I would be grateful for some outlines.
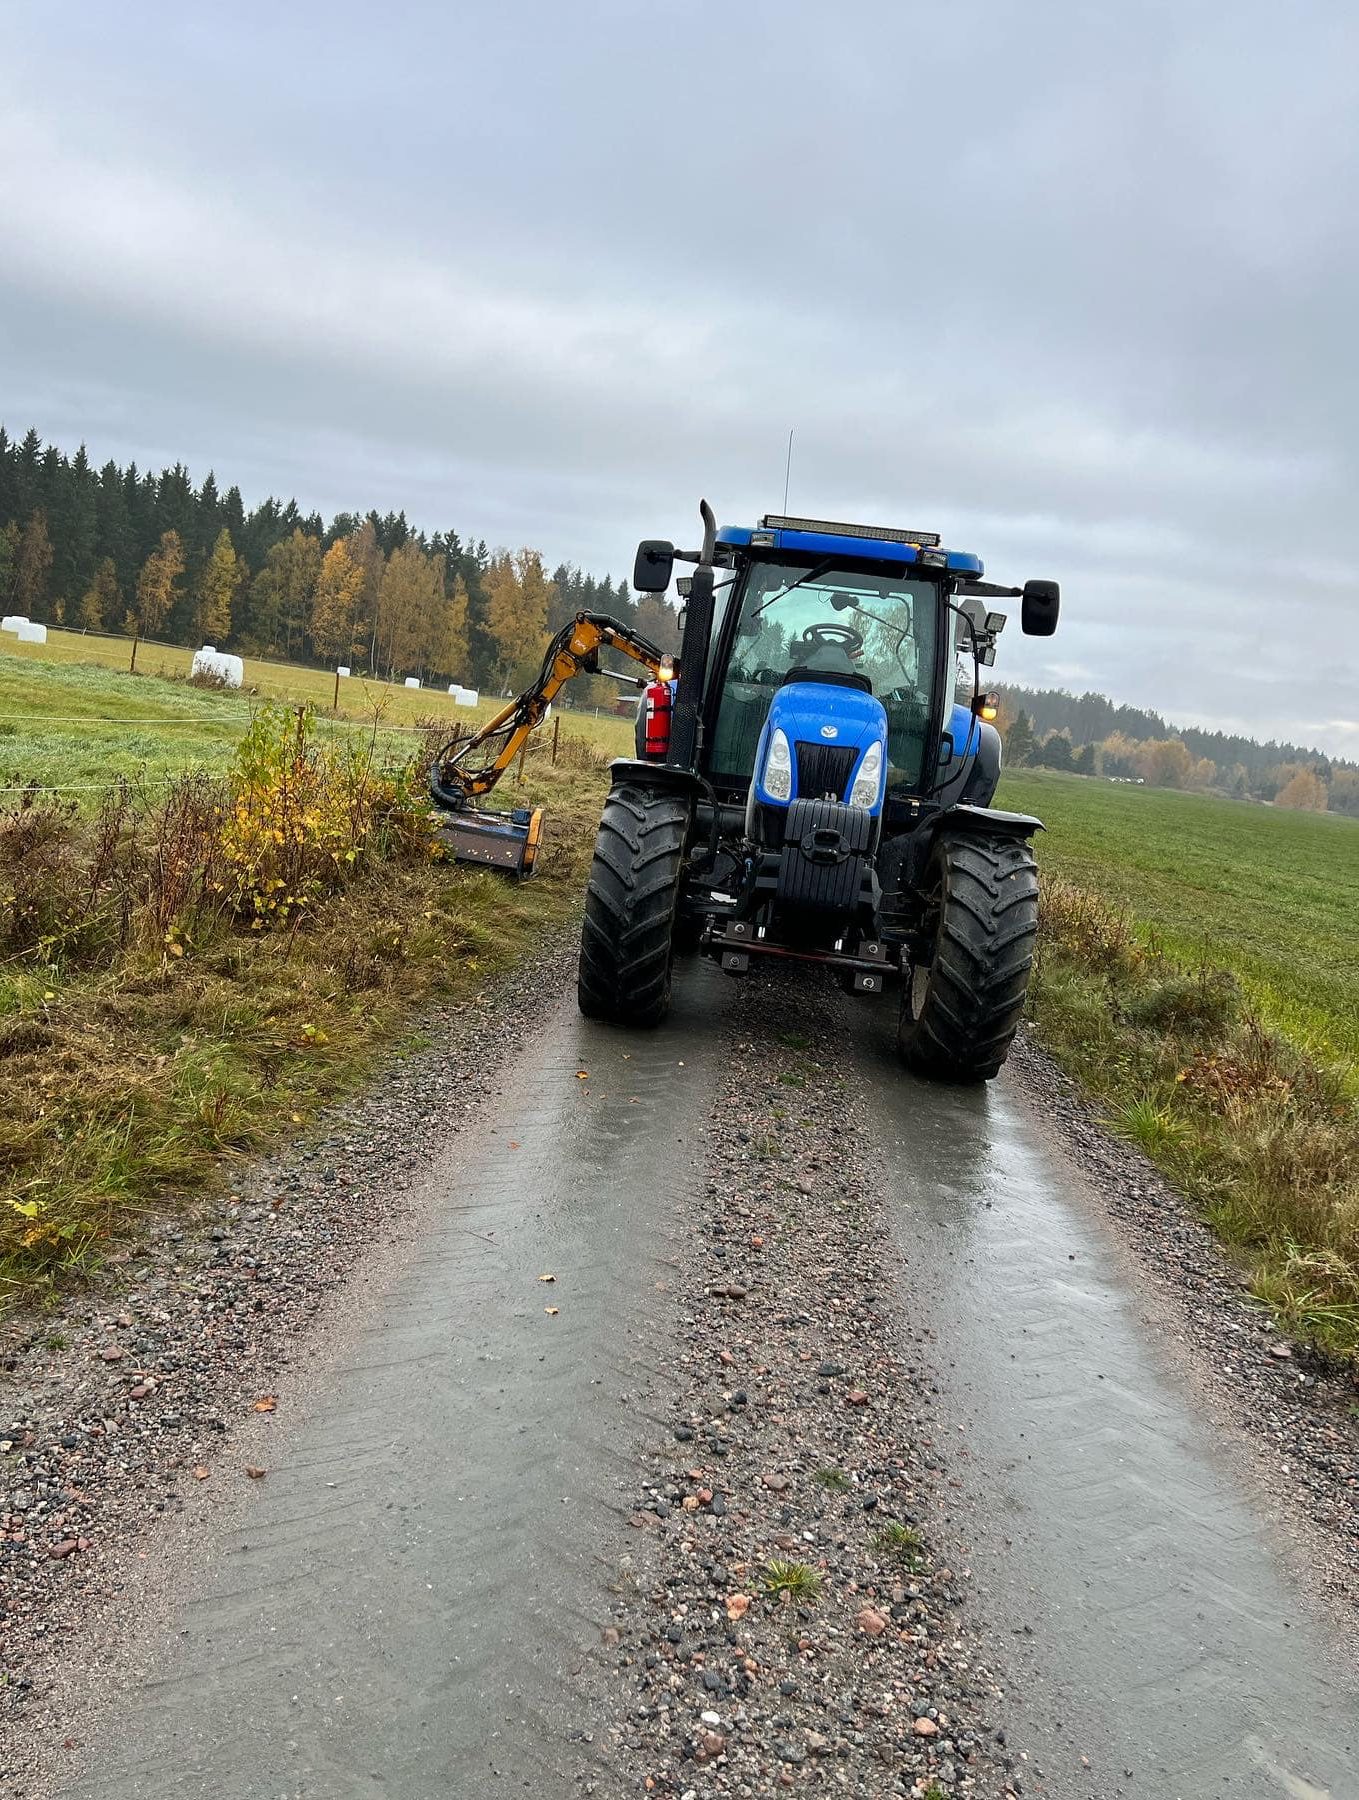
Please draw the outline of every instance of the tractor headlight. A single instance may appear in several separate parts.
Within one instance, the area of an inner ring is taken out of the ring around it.
[[[790,800],[792,788],[792,761],[790,747],[785,732],[775,728],[770,737],[761,784],[774,800],[785,801]]]
[[[877,803],[880,795],[883,761],[881,742],[874,742],[867,751],[853,783],[849,797],[849,805],[872,809]]]

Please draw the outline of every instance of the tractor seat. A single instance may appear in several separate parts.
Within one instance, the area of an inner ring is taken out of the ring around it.
[[[810,665],[797,665],[787,671],[780,683],[780,687],[799,682],[809,682],[849,687],[869,694],[873,692],[872,683],[866,675],[848,668],[833,667],[821,668]]]

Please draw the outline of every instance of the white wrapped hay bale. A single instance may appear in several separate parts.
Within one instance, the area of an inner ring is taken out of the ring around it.
[[[44,644],[47,640],[48,633],[45,625],[25,619],[19,623],[16,633],[17,641],[22,642]]]
[[[479,700],[479,691],[474,689],[461,688],[455,696],[455,705],[473,707],[477,705]]]
[[[407,689],[418,689],[422,686],[420,679],[415,677],[406,677],[403,685]]]
[[[5,615],[0,622],[0,629],[17,635],[20,627],[29,624],[28,618],[22,615]]]
[[[351,667],[344,665],[338,665],[336,671],[337,675],[342,678],[347,678],[351,676]]]
[[[194,653],[191,669],[191,679],[200,677],[217,681],[226,687],[239,688],[243,685],[243,661],[239,656],[220,652],[212,645],[206,645]]]

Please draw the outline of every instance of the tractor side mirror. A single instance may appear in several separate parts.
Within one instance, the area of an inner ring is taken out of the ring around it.
[[[663,540],[643,540],[639,545],[635,559],[632,584],[635,590],[644,593],[664,593],[670,585],[675,555],[673,543]]]
[[[1060,605],[1060,594],[1058,582],[1045,580],[1029,580],[1024,585],[1022,592],[1021,628],[1025,635],[1049,636],[1054,634],[1057,628]]]

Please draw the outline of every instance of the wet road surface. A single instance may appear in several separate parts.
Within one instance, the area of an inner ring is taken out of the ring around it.
[[[573,997],[548,1007],[545,1021],[432,1180],[440,1190],[427,1239],[385,1291],[365,1296],[348,1345],[319,1381],[305,1420],[277,1449],[243,1519],[201,1548],[161,1672],[100,1735],[95,1773],[70,1791],[86,1800],[305,1798],[309,1800],[465,1800],[492,1792],[570,1795],[601,1719],[586,1717],[576,1673],[598,1640],[607,1557],[616,1555],[617,1478],[644,1423],[632,1409],[667,1318],[668,1254],[685,1186],[702,1160],[702,1119],[710,1102],[721,977],[705,968],[684,987],[673,1032],[624,1036],[579,1019]]]
[[[982,1609],[1011,1675],[1011,1738],[1050,1774],[1050,1793],[1129,1792],[1168,1800],[1284,1796],[1297,1800],[1359,1796],[1359,1688],[1339,1673],[1339,1651],[1286,1577],[1284,1547],[1144,1322],[1129,1266],[1077,1170],[1044,1136],[1009,1075],[983,1090],[939,1090],[902,1079],[882,1039],[866,1058],[891,1173],[895,1218],[912,1268],[913,1324],[932,1333],[953,1457],[965,1446],[975,1514],[960,1522],[974,1533]],[[1093,1765],[1082,1786],[1081,1754]]]
[[[80,1800],[433,1798],[531,1790],[552,1800],[570,1795],[600,1729],[578,1675],[596,1641],[645,1382],[671,1327],[669,1288],[685,1193],[702,1179],[703,1120],[722,1067],[723,976],[688,965],[668,1029],[629,1037],[582,1022],[565,995],[516,1058],[475,1124],[432,1174],[428,1232],[386,1283],[361,1296],[341,1351],[316,1377],[243,1514],[198,1550],[155,1674],[97,1739],[94,1773],[66,1792]],[[958,1534],[973,1544],[980,1610],[1013,1677],[1010,1738],[1055,1796],[1343,1800],[1359,1794],[1359,1712],[1284,1573],[1283,1549],[1143,1324],[1120,1251],[1069,1163],[1050,1145],[1008,1078],[981,1091],[930,1089],[903,1077],[886,1054],[886,1009],[845,1012],[874,1099],[897,1224],[911,1264],[911,1325],[934,1336],[922,1354],[944,1373],[943,1415],[966,1457]],[[808,999],[811,1012],[840,1019],[838,1000]]]

